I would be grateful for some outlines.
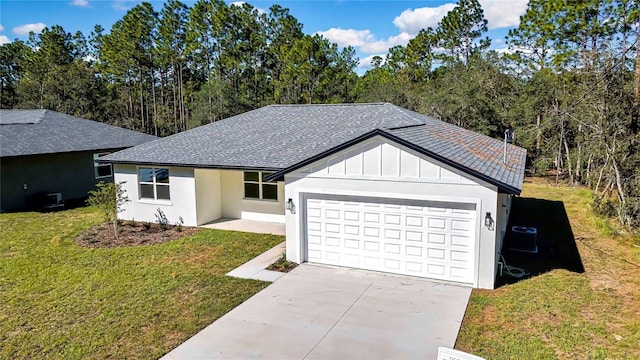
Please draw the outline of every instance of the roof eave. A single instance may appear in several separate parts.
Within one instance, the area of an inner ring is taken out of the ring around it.
[[[102,163],[129,165],[152,166],[156,167],[160,166],[165,167],[176,167],[199,168],[229,170],[256,171],[260,171],[277,172],[282,170],[282,168],[268,167],[242,166],[207,164],[183,163],[156,162],[148,161],[134,161],[116,160],[98,159],[97,162]]]

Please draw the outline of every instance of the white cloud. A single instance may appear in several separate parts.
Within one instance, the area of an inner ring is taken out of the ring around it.
[[[46,24],[42,23],[33,23],[31,24],[26,24],[19,26],[13,28],[13,33],[17,35],[27,35],[31,32],[38,33],[42,31],[46,26]]]
[[[4,25],[3,27],[0,23],[0,32],[3,32],[4,30]]]
[[[395,36],[392,36],[386,39],[378,39],[368,30],[345,29],[339,28],[332,28],[325,31],[319,31],[318,34],[328,39],[341,47],[349,46],[358,47],[362,52],[370,54],[375,53],[385,52],[391,47],[398,45],[406,45],[411,38],[409,34],[403,32]]]
[[[447,3],[436,7],[430,7],[416,8],[415,10],[409,9],[405,10],[393,20],[393,24],[403,32],[415,35],[422,29],[429,27],[435,28],[440,20],[450,11],[455,7],[455,4]]]
[[[362,53],[369,55],[360,61],[358,68],[363,69],[370,68],[370,64],[373,54],[386,54],[389,48],[398,45],[405,46],[420,30],[430,27],[435,28],[444,16],[455,7],[455,3],[446,3],[436,7],[425,7],[405,10],[393,20],[393,24],[398,28],[399,34],[383,39],[378,38],[368,29],[345,29],[338,27],[316,33],[323,36],[341,47],[352,46],[358,49]],[[479,0],[483,8],[484,14],[488,21],[488,28],[492,29],[515,26],[519,25],[519,18],[526,10],[528,0]],[[237,5],[242,5],[242,0],[230,4]],[[500,39],[496,44],[503,43]],[[506,48],[499,51],[504,52]]]
[[[488,21],[488,29],[493,29],[517,26],[519,25],[520,18],[526,11],[528,0],[479,0],[484,12],[484,16]]]
[[[378,56],[382,58],[382,64],[384,64],[386,60],[386,54],[372,54],[360,60],[358,66],[356,67],[360,70],[364,70],[364,71],[368,70],[372,68],[372,61],[375,56]]]
[[[508,47],[509,46],[504,46],[499,48],[493,49],[493,50],[500,54],[512,54],[516,53],[516,49]]]
[[[0,35],[0,45],[3,45],[11,42],[8,37],[4,35]]]
[[[413,9],[407,9],[394,19],[393,24],[402,31],[415,36],[421,29],[429,27],[435,28],[440,20],[450,11],[455,7],[455,3],[446,3],[436,7],[425,7]],[[479,0],[484,12],[485,17],[488,21],[488,29],[494,29],[515,26],[519,25],[519,17],[525,13],[528,4],[528,0]]]
[[[114,0],[112,4],[112,7],[117,10],[123,11],[127,11],[131,9],[133,4],[137,0]]]
[[[334,42],[339,46],[343,47],[351,45],[352,46],[360,46],[366,42],[370,42],[374,40],[373,36],[369,30],[341,29],[343,28],[331,28],[325,31],[320,31],[317,33],[333,42]]]
[[[72,5],[76,6],[85,7],[89,5],[89,4],[88,0],[73,0],[72,3]]]
[[[243,1],[234,1],[236,2],[232,2],[228,5],[232,5],[240,7],[247,2]],[[250,4],[252,6],[257,10],[259,14],[266,14],[266,10],[262,9],[264,8],[256,7]]]

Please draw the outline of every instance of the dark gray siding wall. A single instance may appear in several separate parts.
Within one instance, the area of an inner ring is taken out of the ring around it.
[[[65,201],[81,199],[87,196],[89,191],[95,188],[95,184],[100,181],[112,181],[112,178],[95,179],[93,153],[111,152],[116,150],[98,151],[63,153],[57,154],[10,157],[0,158],[0,210],[5,211],[23,209],[34,205],[37,193],[45,193],[60,192]],[[27,190],[23,190],[23,184],[27,184]]]

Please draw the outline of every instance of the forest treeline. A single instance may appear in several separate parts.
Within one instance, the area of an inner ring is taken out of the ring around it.
[[[200,0],[190,7],[176,0],[168,0],[158,10],[145,1],[129,11],[107,31],[97,24],[92,34],[68,33],[60,26],[52,26],[22,42],[18,40],[0,46],[1,108],[46,108],[162,136],[178,132],[269,104],[291,103],[390,102],[498,138],[509,128],[516,131],[515,143],[528,149],[528,170],[533,174],[551,174],[572,184],[590,187],[594,194],[594,209],[616,218],[628,230],[640,228],[640,46],[640,3],[636,0],[531,0],[518,26],[502,41],[508,46],[502,51],[490,50],[491,41],[486,35],[488,25],[478,0],[460,0],[435,28],[422,29],[406,46],[393,46],[385,57],[374,57],[371,69],[359,77],[355,71],[359,61],[352,47],[341,48],[322,36],[303,34],[301,23],[285,8],[275,5],[265,12],[247,3],[227,6],[222,0]]]

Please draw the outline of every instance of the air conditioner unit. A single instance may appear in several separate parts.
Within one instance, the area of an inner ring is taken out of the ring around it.
[[[44,195],[43,200],[43,208],[47,209],[51,209],[60,207],[64,206],[64,204],[61,193],[57,192],[58,193],[48,193]]]
[[[537,228],[531,227],[516,226],[512,226],[512,231],[513,235],[511,241],[511,245],[508,249],[514,251],[530,253],[538,253],[537,240]]]

